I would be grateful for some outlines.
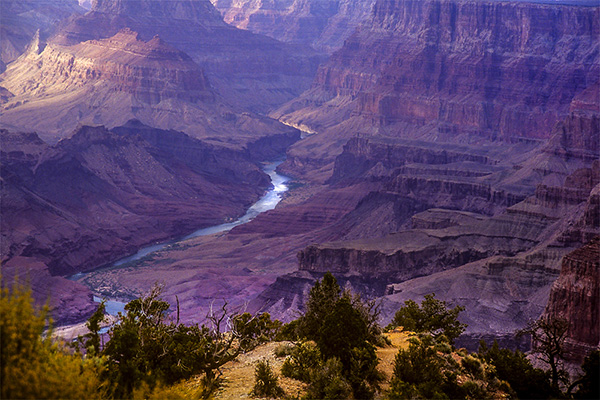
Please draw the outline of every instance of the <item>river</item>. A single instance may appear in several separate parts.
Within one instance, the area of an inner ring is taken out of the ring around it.
[[[272,187],[261,198],[248,209],[244,215],[235,221],[214,226],[200,229],[178,240],[155,244],[141,249],[136,253],[128,257],[119,260],[113,263],[109,268],[124,265],[141,259],[172,244],[179,243],[196,237],[209,235],[217,233],[227,232],[235,227],[252,221],[255,217],[264,212],[274,209],[281,200],[283,195],[288,189],[287,183],[291,178],[276,173],[276,168],[284,161],[268,162],[262,170],[270,176]],[[106,312],[111,315],[116,315],[124,310],[125,303],[112,300],[107,300],[106,305]],[[85,273],[78,273],[68,278],[72,280],[79,280],[85,276]],[[99,302],[103,299],[98,297],[94,297],[94,301]]]

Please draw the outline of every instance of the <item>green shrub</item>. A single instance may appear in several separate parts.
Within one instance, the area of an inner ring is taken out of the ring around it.
[[[575,398],[580,399],[596,399],[600,398],[600,381],[598,378],[600,375],[600,350],[594,350],[585,358],[582,367],[583,376],[571,385],[573,388],[577,387],[578,389],[575,393]]]
[[[476,379],[482,379],[484,375],[484,371],[481,362],[476,358],[471,355],[467,355],[467,356],[461,359],[461,365],[466,372],[470,374]]]
[[[283,363],[281,371],[282,375],[291,378],[306,382],[310,382],[310,373],[311,369],[318,367],[321,361],[321,354],[317,346],[312,342],[299,342],[292,350],[290,355]]]
[[[351,386],[344,377],[342,371],[342,364],[339,359],[334,357],[329,359],[317,367],[311,369],[309,382],[305,399],[347,399],[352,397],[353,390]]]
[[[279,386],[277,377],[269,365],[268,361],[259,361],[255,368],[255,384],[251,393],[252,396],[257,397],[277,398],[281,397],[285,394],[283,389]]]
[[[363,302],[360,298],[340,289],[335,278],[330,273],[326,273],[321,281],[317,281],[311,290],[306,305],[306,313],[298,320],[298,332],[300,337],[315,341],[321,354],[323,363],[332,358],[338,359],[342,365],[342,374],[347,382],[352,386],[353,395],[357,398],[371,398],[378,388],[379,381],[382,379],[376,368],[378,362],[373,344],[384,344],[377,321],[377,317],[379,313],[377,304],[373,302]],[[305,373],[303,379],[307,378]]]
[[[299,340],[298,332],[299,326],[299,320],[294,320],[290,322],[283,325],[279,330],[276,335],[274,339],[276,341],[295,341]]]
[[[489,349],[483,340],[480,344],[479,353],[480,358],[491,364],[495,367],[497,378],[508,382],[519,398],[527,398],[546,399],[552,397],[552,389],[550,383],[548,374],[542,370],[533,367],[530,361],[526,358],[525,354],[517,350],[513,351],[508,349],[500,349],[496,340]]]
[[[256,347],[257,345],[271,341],[275,338],[281,328],[282,324],[279,320],[271,320],[269,313],[263,313],[253,317],[250,313],[244,313],[236,316],[232,319],[233,325],[233,329],[242,337],[241,346],[243,351],[249,351]]]
[[[459,312],[464,311],[464,307],[459,306],[449,309],[446,302],[435,299],[435,294],[427,294],[422,302],[420,307],[414,300],[407,300],[404,306],[397,311],[391,323],[386,329],[389,329],[400,326],[405,330],[420,333],[429,333],[436,338],[442,335],[446,336],[450,344],[466,329],[466,325],[459,322],[458,319]]]
[[[294,349],[294,346],[288,343],[282,343],[275,348],[274,351],[275,356],[279,358],[284,357],[291,355]]]

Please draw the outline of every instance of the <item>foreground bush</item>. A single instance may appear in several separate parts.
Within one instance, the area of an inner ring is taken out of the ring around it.
[[[379,326],[377,324],[378,310],[374,303],[363,302],[358,296],[354,296],[348,292],[342,291],[333,275],[326,273],[321,281],[317,281],[310,291],[305,314],[297,321],[297,336],[302,339],[283,366],[282,374],[309,383],[309,397],[316,398],[323,396],[327,398],[333,393],[350,391],[347,398],[367,399],[372,398],[378,389],[383,376],[377,371],[378,360],[373,344],[381,342]]]
[[[285,394],[283,389],[278,385],[278,378],[269,365],[268,361],[259,361],[255,368],[255,384],[251,393],[252,396],[257,397],[277,398],[281,397]]]
[[[0,324],[1,384],[0,397],[4,399],[98,399],[107,397],[99,376],[104,367],[104,360],[94,357],[83,358],[79,353],[72,354],[65,346],[51,341],[51,329],[44,330],[51,325],[47,307],[40,309],[34,307],[31,290],[15,282],[11,290],[5,287],[1,288],[0,307]]]
[[[405,305],[397,311],[390,325],[385,329],[390,329],[401,326],[405,330],[418,333],[428,333],[437,338],[444,335],[452,345],[454,340],[464,332],[466,325],[459,322],[458,317],[459,313],[464,311],[464,307],[459,306],[449,309],[446,302],[436,299],[434,294],[427,294],[420,306],[413,300],[409,300],[405,301]]]

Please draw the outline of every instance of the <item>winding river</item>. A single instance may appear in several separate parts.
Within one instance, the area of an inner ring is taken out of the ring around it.
[[[182,242],[197,237],[210,235],[218,233],[227,232],[235,227],[252,221],[255,217],[264,212],[274,209],[281,200],[283,195],[288,189],[287,183],[291,178],[276,173],[276,168],[284,161],[268,162],[262,170],[270,176],[272,187],[261,198],[248,209],[244,215],[235,221],[214,226],[200,229],[180,239],[152,245],[141,249],[136,253],[128,257],[119,260],[115,262],[108,268],[121,266],[141,259],[172,244]],[[111,300],[106,300],[106,310],[108,314],[115,315],[124,310],[125,303]],[[86,273],[78,273],[68,279],[78,280],[84,277]],[[100,302],[102,298],[94,297],[94,301]]]

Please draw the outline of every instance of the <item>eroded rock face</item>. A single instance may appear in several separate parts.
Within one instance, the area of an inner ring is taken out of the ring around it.
[[[322,58],[312,50],[297,46],[291,47],[266,37],[232,27],[225,23],[218,12],[208,0],[162,0],[158,1],[144,0],[102,0],[94,3],[91,11],[82,17],[70,19],[51,40],[52,44],[73,45],[89,40],[111,37],[125,27],[139,33],[142,40],[148,41],[158,34],[165,42],[186,53],[205,70],[212,84],[231,104],[243,107],[247,110],[262,111],[293,98],[308,87],[316,69]]]
[[[545,312],[545,316],[567,319],[570,324],[565,345],[566,349],[565,353],[567,361],[580,365],[589,352],[599,348],[600,342],[600,236],[596,236],[588,243],[582,247],[566,255],[563,259],[559,277],[553,285]]]
[[[600,221],[586,216],[598,213],[598,190],[600,182],[600,165],[596,161],[591,168],[579,169],[572,174],[563,188],[540,187],[536,193],[493,217],[467,212],[431,208],[413,216],[407,230],[377,238],[365,238],[310,245],[298,253],[299,271],[280,278],[253,302],[255,308],[281,312],[283,316],[294,315],[292,308],[302,309],[301,302],[312,282],[330,270],[345,284],[371,298],[382,298],[382,317],[386,323],[404,301],[410,299],[418,301],[431,292],[452,304],[465,306],[466,310],[460,318],[469,325],[467,331],[458,344],[475,350],[480,339],[500,339],[503,344],[526,350],[526,344],[515,339],[512,333],[526,325],[529,320],[539,318],[545,306],[552,284],[559,274],[561,259],[572,250],[582,245],[581,240],[600,231]],[[589,291],[587,283],[582,283],[572,296],[580,298]],[[574,304],[570,308],[574,313],[578,306]],[[363,284],[370,280],[378,284]]]
[[[25,50],[38,29],[41,33],[42,37],[46,37],[52,33],[59,22],[73,15],[82,14],[85,10],[79,6],[76,0],[4,0],[0,5],[0,73],[5,70],[5,66],[20,56]]]
[[[600,31],[600,8],[523,2],[430,0],[424,1],[405,0],[376,2],[371,19],[359,28],[317,73],[312,89],[272,114],[290,124],[302,124],[321,133],[293,149],[299,159],[313,154],[331,159],[340,153],[331,150],[331,142],[357,134],[411,137],[438,142],[482,143],[488,141],[514,142],[550,138],[555,123],[565,120],[574,97],[596,83],[600,71],[598,35]],[[598,96],[598,88],[591,90]]]
[[[287,135],[294,130],[265,117],[249,113],[242,113],[223,103],[223,99],[211,85],[202,69],[186,54],[166,43],[158,35],[144,42],[137,32],[125,28],[110,38],[83,42],[70,46],[46,43],[37,36],[28,49],[1,77],[5,92],[0,122],[7,126],[38,131],[44,140],[52,142],[67,135],[80,124],[119,126],[131,119],[138,119],[149,125],[169,129],[178,129],[203,138],[218,136],[221,142],[230,141],[240,147],[255,142],[257,138]]]
[[[99,12],[118,15],[135,15],[141,17],[164,17],[173,18],[181,20],[204,21],[218,21],[219,19],[215,9],[211,7],[209,2],[199,0],[175,1],[158,1],[136,0],[93,0],[92,5],[93,10]]]
[[[275,1],[235,0],[211,0],[217,9],[221,11],[226,22],[239,28],[266,35],[285,42],[300,43],[311,46],[318,50],[330,53],[342,46],[345,39],[349,37],[359,24],[370,16],[375,0],[281,0]]]
[[[111,86],[111,90],[132,94],[143,103],[157,104],[164,100],[171,98],[194,102],[215,100],[202,70],[184,53],[166,44],[157,36],[147,42],[140,40],[137,33],[125,28],[110,38],[101,40],[93,40],[72,46],[47,45],[39,41],[33,43],[29,52],[6,76],[3,85],[14,95],[44,96],[66,91],[101,82]]]

